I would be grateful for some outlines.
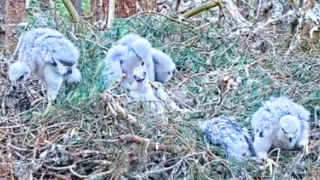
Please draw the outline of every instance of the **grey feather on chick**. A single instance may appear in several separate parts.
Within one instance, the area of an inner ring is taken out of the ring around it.
[[[29,67],[32,72],[36,71],[37,65],[38,64],[34,63],[35,61],[39,62],[39,65],[43,66],[44,64],[41,56],[38,56],[38,53],[35,48],[36,48],[35,41],[39,38],[45,34],[53,34],[58,37],[63,37],[63,35],[55,30],[47,28],[35,28],[37,29],[32,29],[26,32],[22,35],[18,49],[18,61],[22,62]]]
[[[251,138],[241,127],[233,118],[225,116],[220,116],[218,117],[203,121],[199,121],[197,125],[208,141],[211,144],[219,146],[227,152],[227,156],[228,158],[232,157],[238,160],[242,160],[250,157],[255,155],[255,151],[252,144]]]
[[[69,83],[77,82],[81,80],[81,74],[77,67],[79,55],[79,52],[76,47],[59,32],[55,30],[47,28],[36,28],[28,31],[22,35],[18,49],[18,61],[9,66],[8,76],[10,81],[13,85],[21,82],[29,78],[32,72],[42,81],[45,83],[48,89],[48,96],[53,100],[55,99],[61,86],[63,81],[65,80]]]
[[[143,64],[146,66],[148,74],[148,79],[154,81],[154,65],[151,54],[151,47],[152,47],[149,41],[144,38],[139,38],[132,42],[130,46],[127,54],[125,58],[124,56],[124,61],[121,66],[125,74],[128,74],[128,82],[131,83],[135,80],[131,78],[132,76],[132,69],[135,67],[140,66],[138,65]]]
[[[122,74],[124,74],[127,76],[123,79],[122,86],[129,89],[130,85],[136,80],[133,77],[133,71],[136,67],[141,66],[146,66],[148,74],[148,79],[154,80],[154,66],[151,55],[151,45],[149,41],[137,35],[129,34],[120,39],[115,45],[111,47],[105,59],[105,68],[102,74],[102,80],[105,88],[108,88],[115,81],[119,79]]]
[[[151,51],[152,58],[154,63],[155,75],[155,81],[163,83],[163,84],[168,82],[171,78],[176,68],[176,66],[172,59],[171,60],[170,56],[163,52],[155,48],[152,48]]]
[[[308,145],[309,141],[309,137],[308,132],[309,126],[308,122],[310,118],[310,112],[300,105],[294,102],[286,97],[280,97],[276,98],[272,97],[269,101],[264,102],[262,107],[261,107],[252,115],[251,120],[251,124],[254,130],[254,140],[253,144],[258,156],[264,159],[271,148],[279,148],[283,150],[289,150],[295,147],[300,148]]]
[[[34,43],[36,52],[42,55],[39,57],[41,58],[47,63],[49,63],[54,66],[53,70],[55,70],[57,74],[63,75],[67,75],[70,70],[72,66],[77,66],[80,53],[79,51],[73,43],[69,40],[64,37],[64,35],[57,31],[53,30],[49,33],[47,33],[39,37]]]
[[[106,89],[110,88],[118,79],[119,81],[121,77],[124,72],[123,71],[121,65],[123,62],[122,57],[126,55],[128,51],[128,48],[129,47],[118,44],[114,45],[109,49],[109,50],[104,60],[104,62],[105,66],[101,76],[101,80],[103,85],[103,88]]]
[[[137,34],[131,33],[129,34],[128,34],[124,36],[120,39],[119,40],[117,43],[118,44],[124,46],[130,47],[132,43],[138,39],[139,39],[142,37]]]

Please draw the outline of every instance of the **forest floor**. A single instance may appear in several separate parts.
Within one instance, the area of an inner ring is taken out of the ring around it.
[[[18,179],[30,178],[37,179],[177,179],[192,179],[273,179],[320,179],[320,125],[319,121],[320,93],[320,69],[319,52],[311,51],[295,51],[286,56],[285,50],[255,55],[242,51],[240,39],[230,38],[221,31],[209,29],[206,31],[193,24],[181,23],[161,15],[154,14],[150,16],[139,14],[129,18],[116,20],[114,28],[104,31],[97,31],[85,21],[75,25],[63,19],[58,21],[58,29],[74,42],[81,51],[79,66],[83,79],[80,83],[62,88],[55,105],[46,116],[42,114],[47,104],[45,100],[31,105],[37,94],[45,97],[45,92],[37,79],[33,77],[26,82],[24,87],[20,87],[13,93],[9,93],[10,85],[7,79],[7,69],[12,55],[0,54],[1,75],[0,150],[1,154],[0,178],[10,179],[14,177]],[[205,118],[221,115],[231,116],[244,127],[251,131],[250,116],[260,107],[262,102],[273,96],[286,96],[303,105],[311,112],[310,153],[305,155],[297,151],[274,153],[270,156],[279,163],[272,176],[266,169],[261,169],[259,163],[254,160],[243,162],[226,160],[224,152],[217,147],[208,145],[195,124]],[[196,113],[167,112],[163,117],[152,115],[145,106],[127,110],[139,123],[129,123],[126,117],[121,117],[121,113],[115,112],[116,104],[123,106],[123,97],[118,94],[105,93],[103,82],[100,77],[104,67],[103,59],[111,45],[124,35],[131,32],[135,32],[148,39],[154,47],[161,49],[172,57],[177,66],[177,71],[165,88],[170,92],[179,105],[190,108]],[[237,89],[227,87],[227,83],[223,79],[227,76],[240,80]],[[30,27],[46,26],[55,27],[50,19],[43,24],[31,19]]]

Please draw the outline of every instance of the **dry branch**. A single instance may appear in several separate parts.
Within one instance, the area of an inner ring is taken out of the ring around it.
[[[116,0],[109,0],[109,3],[108,16],[107,28],[112,28],[113,24],[113,20],[115,15],[115,8]]]
[[[76,10],[74,6],[73,5],[70,0],[62,0],[65,6],[70,14],[73,21],[77,23],[81,20],[80,19],[79,15]]]
[[[211,2],[207,3],[206,3],[194,8],[193,8],[190,10],[184,13],[179,17],[182,19],[188,19],[193,16],[201,12],[209,9],[213,7],[219,6],[220,3],[216,1]]]
[[[104,154],[103,152],[91,150],[81,150],[83,151],[75,152],[70,154],[70,157],[73,159],[79,158],[81,156],[95,155]]]
[[[145,143],[148,143],[150,148],[153,150],[158,151],[164,151],[172,153],[180,153],[188,151],[188,149],[187,148],[179,147],[172,145],[166,145],[160,144],[156,142],[152,142],[150,139],[144,138],[135,135],[129,134],[125,134],[127,135],[120,135],[118,139],[119,139],[120,142],[126,141],[127,142]]]
[[[113,107],[116,113],[120,115],[121,117],[126,119],[130,123],[134,125],[140,126],[139,125],[139,124],[135,117],[130,114],[122,107],[120,105],[118,102],[112,102],[113,97],[111,97],[113,96],[107,93],[104,94],[100,94],[101,99],[107,104],[110,104],[111,106],[111,102],[114,107]]]

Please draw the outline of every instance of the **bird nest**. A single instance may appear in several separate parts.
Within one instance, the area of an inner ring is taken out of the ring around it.
[[[49,19],[46,26],[56,27],[73,41],[81,51],[79,66],[83,79],[80,83],[62,88],[54,107],[47,115],[42,114],[46,104],[44,100],[31,104],[37,93],[44,97],[44,91],[37,79],[32,78],[25,83],[25,87],[20,87],[13,93],[9,94],[9,84],[6,76],[7,64],[12,56],[1,55],[1,113],[0,126],[1,142],[0,146],[1,156],[0,177],[9,179],[15,177],[19,179],[33,178],[60,179],[175,179],[186,177],[190,179],[245,179],[272,176],[259,167],[259,163],[253,160],[240,163],[231,159],[226,160],[224,151],[217,147],[206,144],[201,133],[196,127],[196,123],[204,118],[221,115],[232,116],[243,126],[250,130],[249,118],[261,105],[262,101],[272,96],[285,95],[306,106],[312,113],[310,154],[303,156],[301,152],[281,152],[274,176],[277,179],[294,179],[319,177],[320,165],[318,157],[319,151],[319,126],[317,122],[320,93],[319,60],[316,55],[305,52],[293,52],[287,55],[281,47],[275,47],[277,52],[253,55],[243,50],[238,40],[242,37],[232,37],[211,26],[201,27],[198,22],[180,22],[159,14],[148,15],[141,13],[129,18],[116,20],[113,28],[102,32],[83,21],[76,25],[58,17],[56,25]],[[134,32],[148,39],[153,46],[169,54],[177,65],[177,70],[173,77],[165,87],[174,101],[180,106],[190,109],[190,113],[168,112],[161,116],[149,112],[146,105],[137,104],[131,109],[127,109],[124,100],[125,95],[104,89],[104,85],[100,77],[104,67],[104,57],[111,45],[124,35],[130,32]],[[268,31],[260,36],[268,36]],[[31,27],[38,27],[35,22]],[[271,155],[275,159],[276,153]]]

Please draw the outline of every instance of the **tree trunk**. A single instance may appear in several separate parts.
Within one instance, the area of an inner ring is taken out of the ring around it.
[[[157,0],[117,0],[116,3],[115,14],[115,18],[125,18],[133,15],[140,11],[154,11],[156,8],[156,4]],[[90,20],[92,24],[100,21],[102,30],[106,26],[108,18],[108,6],[109,0],[101,0],[101,4],[100,2],[99,4],[100,0],[91,0],[91,11],[92,15]]]
[[[4,48],[2,47],[4,43],[4,40],[3,42],[5,33],[4,25],[5,23],[5,2],[6,1],[2,0],[0,2],[0,49]]]
[[[26,20],[26,13],[25,0],[6,0],[5,7],[6,12],[5,13],[5,21],[6,25],[5,34],[5,40],[4,47],[6,52],[9,53],[13,53],[16,47],[18,40],[18,39],[14,37],[16,30],[16,25]]]
[[[79,15],[80,17],[82,13],[82,0],[71,0],[72,3],[76,10]]]
[[[5,24],[5,1],[0,1],[0,29],[1,31],[1,27]]]
[[[90,3],[90,12],[91,16],[90,19],[90,23],[93,24],[99,19],[99,14],[98,12],[100,11],[96,10],[100,8],[97,6],[97,0],[91,0]]]
[[[115,17],[118,18],[123,18],[131,16],[137,13],[136,1],[137,2],[139,1],[137,0],[119,0],[116,2]],[[143,1],[147,1],[149,0],[145,0]]]

